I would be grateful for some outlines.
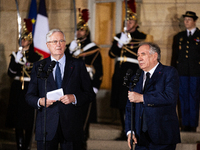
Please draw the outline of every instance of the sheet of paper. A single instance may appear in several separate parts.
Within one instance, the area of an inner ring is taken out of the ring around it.
[[[63,97],[64,93],[62,88],[58,89],[53,91],[47,92],[47,99],[54,100],[59,100],[62,95]]]

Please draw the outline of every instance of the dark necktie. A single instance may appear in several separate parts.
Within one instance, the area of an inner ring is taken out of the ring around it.
[[[148,71],[146,74],[146,78],[143,90],[143,93],[146,89],[146,87],[149,81],[150,77],[150,73]]]
[[[144,109],[143,112],[143,117],[142,130],[144,132],[146,132],[148,128],[147,129],[146,117]],[[143,90],[143,94],[145,92],[147,84],[148,84],[150,78],[150,74],[148,71],[146,74],[146,78]]]
[[[56,84],[58,89],[61,88],[62,83],[61,72],[59,65],[59,62],[56,62],[56,67],[55,74],[55,78]]]
[[[191,31],[189,31],[189,38],[191,38],[192,34],[191,36]]]

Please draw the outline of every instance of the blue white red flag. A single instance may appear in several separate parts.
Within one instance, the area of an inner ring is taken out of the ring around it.
[[[50,56],[50,52],[47,47],[46,44],[46,34],[47,34],[49,30],[49,26],[47,14],[46,9],[45,0],[40,0],[39,6],[39,10],[37,15],[37,19],[35,27],[35,31],[33,40],[34,42],[34,50],[39,53],[43,55],[44,58],[46,58]]]

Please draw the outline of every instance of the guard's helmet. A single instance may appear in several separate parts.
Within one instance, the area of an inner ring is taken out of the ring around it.
[[[127,3],[127,13],[126,11],[127,15],[127,18],[124,18],[128,20],[126,21],[130,20],[134,20],[137,21],[137,17],[135,4],[135,0],[128,0]]]
[[[21,39],[29,40],[31,44],[33,40],[32,35],[32,24],[31,19],[24,19],[23,30],[22,34],[21,35]]]
[[[81,29],[86,31],[87,36],[89,33],[89,28],[87,23],[89,19],[89,14],[88,9],[84,9],[81,11],[80,7],[79,10],[79,21],[77,25],[77,30]]]

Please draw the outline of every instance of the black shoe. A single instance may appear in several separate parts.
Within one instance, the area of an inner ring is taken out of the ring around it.
[[[127,137],[125,133],[121,133],[121,135],[117,138],[114,140],[122,141],[126,141],[127,139]]]

